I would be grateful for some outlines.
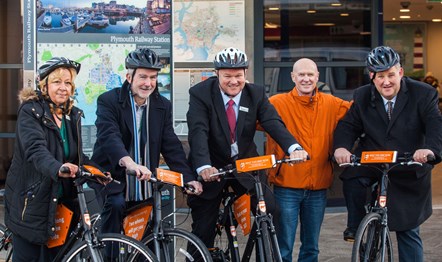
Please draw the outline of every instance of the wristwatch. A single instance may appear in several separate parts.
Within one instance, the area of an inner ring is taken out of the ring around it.
[[[300,146],[299,146],[295,148],[294,151],[298,151],[305,150]]]

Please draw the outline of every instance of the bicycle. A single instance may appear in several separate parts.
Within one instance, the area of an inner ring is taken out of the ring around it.
[[[0,223],[0,252],[4,254],[6,262],[12,261],[12,250],[13,252],[12,245],[12,232],[4,225]]]
[[[154,254],[150,251],[141,243],[131,238],[124,235],[111,233],[99,234],[97,228],[91,223],[91,219],[88,210],[86,199],[84,194],[83,185],[88,181],[92,181],[97,182],[97,178],[107,182],[118,182],[106,176],[97,169],[91,166],[83,165],[78,171],[74,180],[74,185],[76,186],[79,206],[81,215],[80,220],[75,228],[70,234],[66,241],[57,254],[53,261],[91,261],[95,262],[108,261],[150,261],[154,262],[158,261]],[[63,173],[68,173],[67,167],[62,166],[60,170]]]
[[[150,201],[140,203],[127,211],[129,214],[133,211],[140,211],[143,207],[152,206],[153,217],[150,225],[146,226],[147,222],[147,218],[143,219],[145,224],[140,226],[139,232],[132,232],[135,234],[140,234],[144,238],[140,241],[154,250],[154,254],[162,261],[170,262],[175,261],[197,261],[212,262],[211,255],[202,241],[192,233],[180,228],[171,227],[170,223],[165,220],[170,216],[174,214],[172,213],[162,218],[162,201],[161,190],[164,185],[171,185],[179,188],[183,190],[194,190],[191,186],[183,183],[182,174],[167,170],[158,168],[150,180],[152,184],[153,192]],[[127,170],[127,175],[134,175],[135,170]],[[130,230],[125,229],[125,233]],[[146,212],[151,213],[150,210]],[[188,252],[192,250],[195,252]]]
[[[412,154],[406,153],[403,156],[397,157],[397,151],[367,151],[362,153],[361,157],[357,157],[352,155],[350,163],[344,163],[339,166],[363,166],[372,168],[382,173],[379,179],[376,191],[376,197],[373,203],[366,206],[367,213],[361,222],[356,232],[355,240],[353,244],[351,262],[367,261],[393,261],[393,247],[388,226],[387,203],[388,173],[394,168],[400,166],[408,166],[417,165],[422,166],[422,163],[413,161]],[[434,160],[434,156],[428,156],[429,162]]]
[[[238,225],[233,208],[235,201],[241,197],[235,193],[224,189],[222,201],[224,208],[219,217],[217,225],[217,231],[220,236],[223,230],[226,232],[228,245],[223,248],[216,247],[211,250],[214,261],[230,261],[234,262],[245,261],[250,261],[255,246],[257,246],[257,254],[259,254],[259,261],[282,261],[278,243],[272,215],[266,212],[266,208],[262,184],[257,173],[258,170],[272,168],[281,163],[292,163],[299,162],[303,159],[284,159],[276,160],[274,155],[263,156],[237,160],[236,167],[229,165],[222,169],[217,173],[211,176],[220,176],[224,179],[243,179],[233,174],[235,173],[243,173],[248,175],[244,178],[253,180],[256,194],[258,201],[256,215],[245,247],[242,256],[239,248],[236,227]],[[237,213],[250,216],[250,210],[247,211],[243,210]]]

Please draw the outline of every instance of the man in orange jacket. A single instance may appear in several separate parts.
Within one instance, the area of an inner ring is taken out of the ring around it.
[[[293,165],[282,165],[269,172],[269,182],[274,184],[274,192],[275,198],[280,207],[280,216],[276,223],[278,241],[283,261],[292,261],[292,255],[298,221],[298,217],[302,225],[300,236],[301,246],[297,261],[318,261],[319,248],[318,246],[320,230],[325,211],[327,190],[331,185],[333,178],[332,164],[330,160],[332,153],[333,132],[339,120],[344,116],[352,103],[330,95],[318,92],[317,83],[319,79],[319,73],[315,62],[305,57],[295,62],[291,76],[295,86],[289,93],[274,95],[269,99],[280,115],[287,128],[309,154],[311,160]],[[271,137],[267,136],[266,154],[275,154],[278,159],[284,157],[285,153]]]

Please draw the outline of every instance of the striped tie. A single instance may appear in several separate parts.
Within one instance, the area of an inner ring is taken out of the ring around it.
[[[393,109],[393,103],[390,99],[387,103],[387,115],[389,120],[391,120],[392,113]]]

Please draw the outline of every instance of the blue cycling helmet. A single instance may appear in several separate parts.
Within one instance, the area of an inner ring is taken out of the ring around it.
[[[221,51],[215,56],[214,65],[214,66],[216,70],[221,69],[243,68],[248,68],[248,62],[246,54],[237,48],[230,47]]]
[[[396,65],[400,63],[400,57],[398,53],[393,49],[391,47],[385,46],[379,46],[370,51],[367,57],[366,61],[367,69],[371,72],[375,72],[373,73],[385,71]]]

